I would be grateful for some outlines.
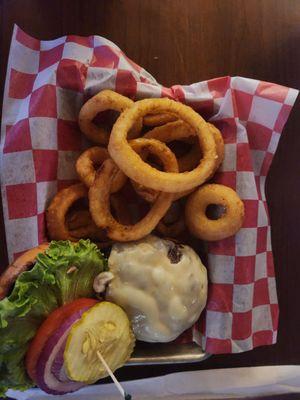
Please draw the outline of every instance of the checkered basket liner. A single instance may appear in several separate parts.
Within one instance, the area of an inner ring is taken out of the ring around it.
[[[169,88],[160,85],[149,73],[129,59],[115,44],[99,36],[82,37],[70,35],[49,41],[41,41],[31,37],[15,25],[10,51],[4,97],[1,138],[1,185],[8,252],[10,261],[26,250],[46,240],[45,210],[50,200],[58,190],[74,182],[77,178],[74,167],[75,161],[86,144],[77,124],[78,111],[86,99],[103,89],[112,89],[134,99],[149,97],[168,97],[188,104],[221,130],[225,144],[225,158],[220,171],[215,178],[216,182],[224,184],[235,189],[244,201],[246,214],[243,226],[237,235],[228,239],[209,244],[208,267],[210,281],[207,308],[203,320],[182,336],[181,341],[197,341],[209,353],[232,353],[246,351],[258,346],[276,343],[278,321],[278,306],[271,244],[270,227],[265,196],[265,180],[283,128],[298,94],[296,90],[271,83],[239,77],[224,77],[196,83],[188,86],[176,85]]]

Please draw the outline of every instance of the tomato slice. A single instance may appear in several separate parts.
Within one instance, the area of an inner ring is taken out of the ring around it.
[[[52,312],[48,317],[42,324],[37,331],[35,336],[31,342],[25,358],[25,364],[27,372],[31,379],[36,383],[36,367],[38,360],[43,348],[47,341],[50,337],[59,327],[63,322],[75,312],[83,308],[95,306],[94,305],[100,301],[88,298],[80,298],[57,309]]]

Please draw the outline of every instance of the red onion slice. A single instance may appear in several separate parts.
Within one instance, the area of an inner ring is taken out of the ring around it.
[[[37,364],[37,384],[39,388],[50,394],[58,395],[73,392],[85,386],[84,383],[72,381],[65,374],[63,366],[63,353],[68,335],[71,328],[74,323],[81,318],[82,314],[91,307],[87,307],[76,312],[62,324],[48,340],[45,345],[42,351]]]
[[[67,338],[66,338],[60,348],[52,364],[51,369],[51,373],[61,382],[71,381],[70,380],[67,375],[64,368],[64,356],[63,358]],[[68,331],[69,333],[70,329],[69,327]]]

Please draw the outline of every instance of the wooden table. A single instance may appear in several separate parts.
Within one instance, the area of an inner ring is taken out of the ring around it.
[[[17,24],[28,33],[42,39],[50,39],[70,33],[82,35],[99,34],[113,41],[123,49],[127,55],[153,74],[159,82],[167,86],[176,83],[186,84],[226,75],[238,75],[275,82],[291,87],[300,88],[300,0],[105,0],[0,0],[1,30],[1,85],[3,85],[13,23]],[[299,102],[298,101],[285,129],[267,180],[267,193],[272,225],[272,239],[276,266],[278,291],[281,312],[278,342],[275,346],[259,348],[253,351],[238,355],[215,356],[201,364],[126,368],[121,370],[118,375],[124,379],[150,376],[183,370],[277,364],[300,364],[300,347],[299,343],[300,321],[299,303],[300,269],[300,236],[299,232],[300,220],[300,137],[297,130],[300,126]],[[6,263],[3,224],[0,228],[1,264]]]

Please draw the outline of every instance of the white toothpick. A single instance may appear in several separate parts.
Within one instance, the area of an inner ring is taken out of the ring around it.
[[[131,399],[131,396],[127,394],[126,393],[120,384],[115,376],[106,362],[102,355],[98,350],[96,353],[99,359],[102,363],[108,373],[119,391],[122,396],[123,399]]]

